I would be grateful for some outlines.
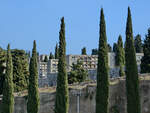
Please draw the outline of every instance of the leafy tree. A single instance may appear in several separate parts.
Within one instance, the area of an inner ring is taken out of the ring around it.
[[[112,48],[110,44],[107,44],[108,48],[108,52],[112,52]]]
[[[13,113],[14,106],[14,102],[13,87],[13,71],[12,58],[10,50],[10,45],[8,44],[7,50],[6,65],[6,70],[5,79],[3,85],[3,90],[2,105],[2,109],[1,113]]]
[[[44,59],[44,62],[48,62],[48,59],[47,54]]]
[[[97,77],[96,99],[96,113],[108,113],[108,106],[109,90],[109,86],[108,69],[108,49],[107,45],[106,28],[104,16],[103,9],[101,9],[100,24],[100,32],[99,36],[100,35],[99,39],[98,60]]]
[[[123,46],[123,43],[121,35],[119,35],[117,45],[116,58],[116,65],[120,67],[119,75],[122,76],[124,76],[124,72],[123,69],[125,62],[125,54]]]
[[[141,37],[142,36],[138,34],[135,38],[134,43],[135,49],[137,54],[138,53],[142,53],[143,51],[142,42]]]
[[[68,76],[68,83],[71,84],[77,82],[84,82],[86,79],[88,75],[88,72],[82,67],[83,63],[79,61],[77,61],[77,64],[73,64],[72,69]]]
[[[125,62],[126,70],[126,83],[127,99],[127,113],[141,113],[140,103],[139,88],[138,70],[137,68],[136,57],[134,45],[133,34],[132,26],[132,22],[130,9],[128,6],[128,14],[126,28],[126,38],[125,55],[125,60],[126,64]]]
[[[38,84],[38,74],[37,59],[36,44],[35,40],[34,40],[32,52],[32,57],[31,57],[29,70],[30,74],[29,79],[28,94],[27,108],[27,112],[30,113],[38,113],[39,103],[39,99]]]
[[[141,60],[141,73],[150,73],[150,27],[148,30],[148,35],[147,33],[146,37],[144,41],[143,48],[144,55]]]
[[[28,61],[28,57],[25,52],[26,51],[22,50],[14,49],[15,50],[11,50],[13,65],[13,75],[14,91],[16,92],[21,91],[27,89],[28,82],[29,76],[29,68]]]
[[[54,57],[51,51],[50,54],[49,59],[54,59]]]
[[[70,71],[70,73],[68,75],[68,83],[71,84],[78,82],[77,77],[77,72],[75,71]]]
[[[23,66],[20,58],[18,58],[16,63],[14,63],[18,65],[14,66],[17,68],[15,69],[13,77],[15,78],[13,80],[14,84],[14,88],[16,92],[23,91],[25,89],[27,89],[27,82],[25,77],[24,74]]]
[[[114,43],[113,46],[113,52],[116,53],[117,53],[117,43]]]
[[[61,20],[61,28],[59,34],[59,54],[58,69],[57,84],[56,92],[55,107],[55,113],[68,113],[69,101],[68,83],[68,79],[66,69],[66,48],[65,33],[65,29],[64,16]]]
[[[97,47],[96,49],[92,49],[92,55],[98,55],[98,52]]]
[[[23,50],[14,49],[12,50],[11,51],[12,58],[13,68],[13,75],[14,91],[16,92],[21,91],[27,89],[28,81],[29,73],[28,66],[29,68],[28,64],[28,60],[26,52]],[[2,93],[2,87],[3,87],[2,85],[4,81],[4,73],[3,73],[5,68],[6,68],[5,64],[6,54],[5,50],[2,50],[1,48],[0,52],[1,50],[0,55],[0,73],[1,71],[0,78],[0,93]],[[22,73],[19,73],[20,72]],[[22,83],[24,84],[21,84]]]
[[[55,59],[58,59],[59,57],[59,51],[58,44],[56,44],[55,51]]]
[[[81,51],[82,56],[83,55],[87,55],[86,51],[86,47],[83,47]]]

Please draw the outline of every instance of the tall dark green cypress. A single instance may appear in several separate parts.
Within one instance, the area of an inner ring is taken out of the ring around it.
[[[54,59],[54,57],[52,53],[53,52],[50,52],[49,59],[50,61],[50,59]]]
[[[61,20],[61,28],[59,34],[59,56],[58,69],[57,84],[56,92],[55,107],[55,113],[68,113],[69,101],[68,83],[68,79],[66,69],[66,48],[65,33],[65,29],[64,16]]]
[[[27,108],[27,112],[30,113],[38,113],[39,103],[39,99],[38,84],[38,74],[37,61],[37,57],[36,46],[36,42],[34,41],[32,52],[32,56],[30,62],[29,73],[30,71],[29,79],[28,94]]]
[[[113,46],[113,52],[116,53],[117,53],[117,43],[114,43]]]
[[[116,58],[116,65],[120,67],[119,74],[119,76],[124,76],[124,72],[123,69],[125,62],[125,54],[123,46],[122,36],[120,35],[119,34],[117,45]]]
[[[112,52],[112,48],[110,44],[107,44],[108,48],[108,52]]]
[[[133,34],[132,26],[132,22],[130,9],[128,6],[128,14],[126,28],[126,38],[125,53],[126,75],[126,83],[127,99],[127,113],[141,113],[140,103],[139,88],[138,70],[137,68],[136,57],[134,45]]]
[[[96,113],[108,113],[108,104],[109,90],[109,86],[108,69],[108,49],[107,45],[106,28],[104,16],[103,9],[101,9],[100,24],[100,30],[99,45],[98,56],[98,60],[97,77],[97,82],[96,99]]]
[[[14,92],[13,85],[13,71],[12,58],[10,50],[10,45],[8,44],[7,50],[6,65],[6,70],[5,79],[3,85],[3,91],[2,106],[2,112],[0,113],[13,113],[14,107],[14,99],[13,90]]]
[[[44,62],[48,62],[48,59],[47,54],[44,59]]]
[[[56,44],[55,51],[55,59],[58,59],[59,57],[59,51],[58,44]]]

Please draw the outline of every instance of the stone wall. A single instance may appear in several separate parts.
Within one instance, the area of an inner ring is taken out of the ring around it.
[[[69,90],[70,94],[70,102],[69,113],[77,113],[78,109],[80,112],[81,113],[95,113],[95,97],[96,91],[95,93],[96,88],[96,84],[94,83],[89,83],[87,84],[81,84],[79,87],[78,85],[74,86],[70,86]],[[109,109],[110,113],[115,113],[112,111],[117,110],[120,112],[118,113],[127,113],[126,110],[126,98],[125,81],[123,78],[120,78],[116,79],[111,79],[110,88]],[[142,112],[140,113],[150,113],[150,79],[147,79],[145,76],[140,82],[140,90],[141,102]],[[46,92],[44,93],[40,93],[40,106],[39,113],[53,113],[55,98],[55,92],[51,93],[50,92]],[[15,106],[14,113],[27,113],[26,110],[26,101],[27,103],[26,97],[15,97]],[[147,77],[150,78],[150,76]],[[1,103],[0,105],[1,108]],[[1,99],[0,101],[1,102]]]

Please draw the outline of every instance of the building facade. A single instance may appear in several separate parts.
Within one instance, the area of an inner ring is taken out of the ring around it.
[[[88,71],[89,79],[96,80],[97,71],[98,55],[68,55],[66,56],[67,72],[70,72],[71,70],[72,64],[76,64],[78,60],[79,61],[82,62],[83,65],[82,66]],[[51,59],[47,61],[49,62],[42,62],[43,60],[45,58],[40,57],[42,58],[42,61],[39,62],[39,73],[40,83],[43,84],[47,84],[51,86],[52,85],[56,85],[58,69],[58,59]],[[119,76],[119,67],[116,66],[115,62],[115,53],[111,52],[113,53],[108,53],[108,57],[109,73],[110,77],[115,77]],[[143,56],[143,53],[136,53],[136,58],[138,69],[139,73],[140,72],[140,68],[141,60]],[[43,80],[44,79],[46,80]]]
[[[84,69],[89,70],[93,70],[97,69],[98,57],[98,55],[68,55],[66,56],[67,72],[70,72],[71,70],[72,65],[77,63],[77,61],[78,61],[82,62]],[[53,73],[57,73],[58,71],[58,59],[51,59],[47,61],[49,62],[43,62],[43,61],[45,57],[45,55],[41,55],[40,57],[39,66],[39,75],[45,75]],[[108,53],[108,65],[110,69],[112,68],[116,68],[115,59],[115,53],[111,52],[112,53]],[[143,53],[136,53],[136,55],[137,65],[140,66],[142,57],[143,57]]]

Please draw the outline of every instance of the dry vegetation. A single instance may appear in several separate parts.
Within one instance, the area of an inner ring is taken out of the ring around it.
[[[96,86],[96,82],[92,82],[88,81],[88,82],[73,84],[74,85],[69,85],[69,89],[82,89],[88,86]],[[42,93],[54,93],[56,91],[56,87],[54,85],[53,87],[49,87],[39,88],[39,92]],[[110,85],[114,85],[120,82],[120,81],[124,81],[125,79],[125,77],[120,77],[113,79],[111,77],[110,81]],[[150,80],[150,74],[144,74],[140,75],[139,79],[142,80]],[[16,93],[13,94],[16,96],[26,96],[27,94],[27,90],[24,90],[24,91]]]

